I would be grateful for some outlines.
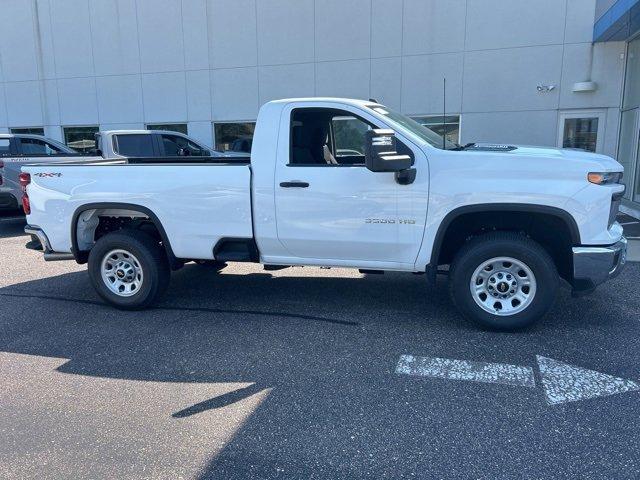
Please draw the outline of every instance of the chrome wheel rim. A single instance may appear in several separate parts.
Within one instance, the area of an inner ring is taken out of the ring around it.
[[[129,297],[134,295],[141,289],[144,278],[143,271],[140,262],[132,253],[122,249],[114,249],[107,253],[103,258],[101,265],[101,276],[104,283],[111,292],[121,297]]]
[[[525,310],[531,303],[535,297],[537,284],[535,276],[532,271],[523,261],[510,257],[495,257],[484,262],[475,269],[470,281],[471,294],[477,305],[487,312],[499,316],[508,316],[517,314]]]

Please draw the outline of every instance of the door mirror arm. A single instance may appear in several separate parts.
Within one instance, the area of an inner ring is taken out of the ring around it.
[[[395,172],[395,180],[398,184],[403,185],[407,185],[412,184],[415,180],[417,172],[416,168],[410,168]]]

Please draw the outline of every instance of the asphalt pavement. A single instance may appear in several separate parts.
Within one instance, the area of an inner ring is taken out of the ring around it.
[[[297,268],[268,272],[258,265],[232,264],[220,273],[192,264],[174,273],[168,295],[160,307],[142,312],[121,312],[104,305],[90,287],[85,267],[71,262],[45,263],[37,252],[24,250],[23,222],[11,219],[0,224],[0,478],[183,478],[187,479],[230,478],[537,478],[640,478],[640,391],[633,387],[640,382],[640,263],[630,263],[621,275],[588,297],[575,299],[563,288],[551,313],[536,326],[517,334],[482,331],[462,319],[449,301],[444,280],[429,288],[423,276],[406,274],[364,275],[345,269]]]

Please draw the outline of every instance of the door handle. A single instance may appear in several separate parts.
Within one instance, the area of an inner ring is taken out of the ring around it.
[[[309,183],[305,182],[297,181],[292,181],[288,182],[282,182],[280,183],[280,187],[285,188],[305,188],[309,187]]]

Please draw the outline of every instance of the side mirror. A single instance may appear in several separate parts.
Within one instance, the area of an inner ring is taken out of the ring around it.
[[[405,170],[410,169],[412,165],[412,160],[410,156],[406,155],[399,155],[396,150],[396,140],[393,130],[387,129],[374,129],[366,131],[365,138],[365,162],[367,169],[373,172],[399,172]]]
[[[189,156],[191,155],[191,151],[189,149],[185,148],[179,148],[177,152],[177,155],[180,156]]]

